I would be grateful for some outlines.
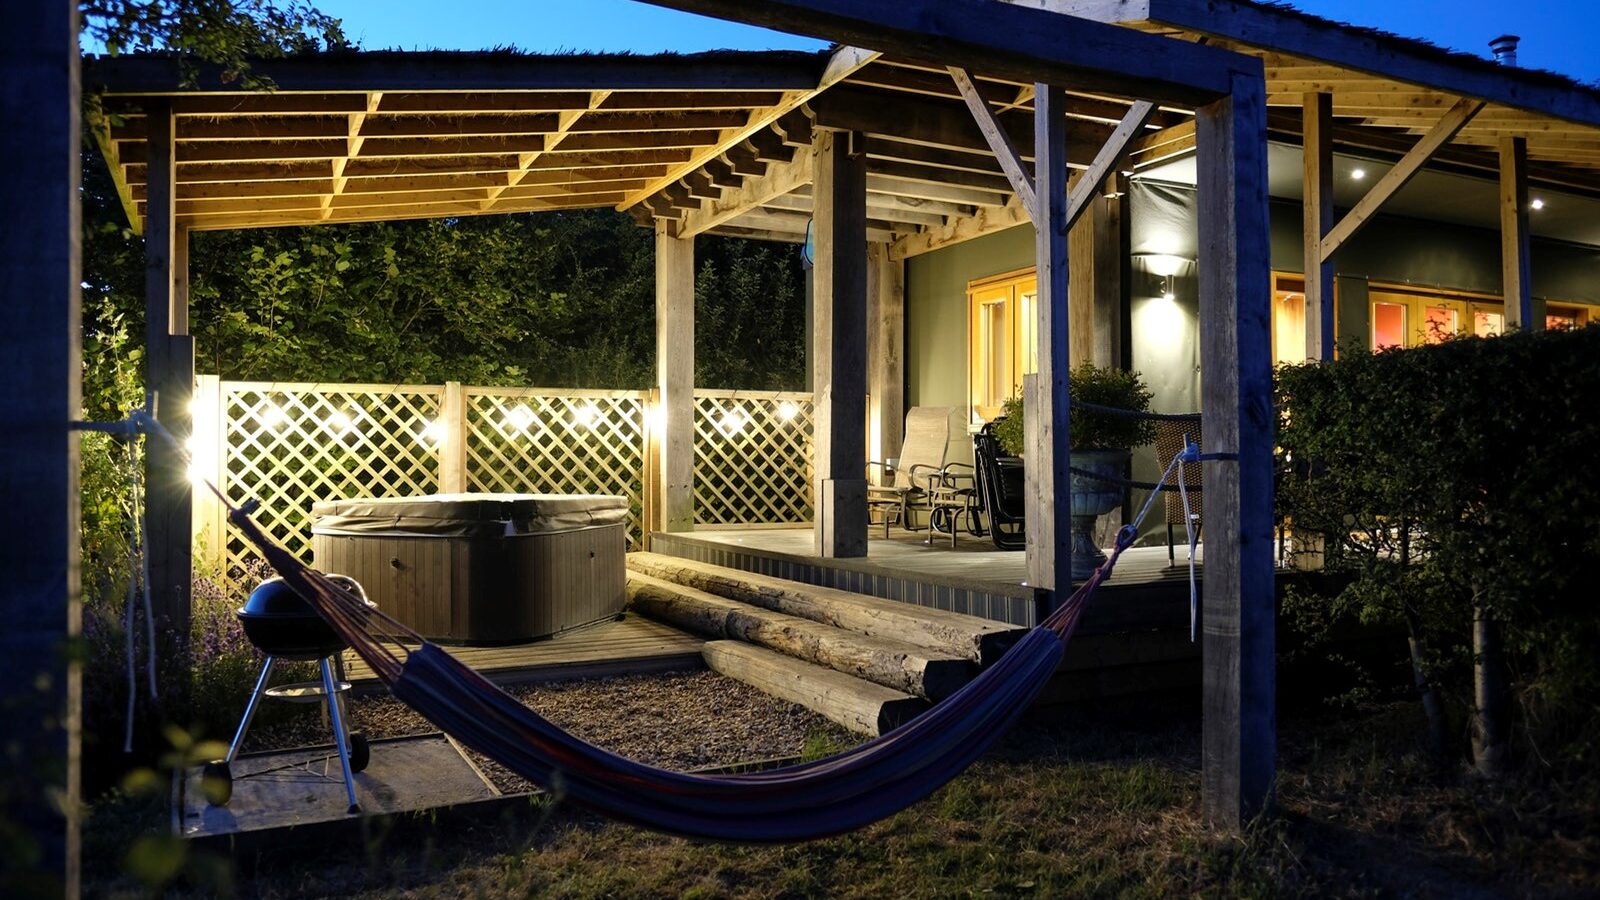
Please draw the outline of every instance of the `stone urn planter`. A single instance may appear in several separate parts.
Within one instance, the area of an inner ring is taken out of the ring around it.
[[[1131,453],[1124,449],[1074,451],[1071,456],[1072,468],[1094,473],[1115,480],[1103,480],[1074,472],[1071,476],[1070,489],[1072,529],[1072,576],[1074,580],[1086,580],[1106,558],[1094,540],[1095,525],[1100,516],[1112,512],[1122,505],[1126,490],[1122,482]]]

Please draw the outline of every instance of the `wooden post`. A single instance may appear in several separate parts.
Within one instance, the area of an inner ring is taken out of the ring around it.
[[[1325,258],[1322,253],[1322,240],[1334,228],[1333,161],[1333,118],[1331,94],[1314,92],[1304,95],[1303,118],[1303,235],[1305,350],[1307,360],[1332,360],[1335,343],[1334,306],[1334,268],[1331,256]]]
[[[1069,335],[1068,316],[1068,201],[1065,91],[1043,83],[1035,85],[1035,181],[1038,213],[1035,217],[1038,297],[1036,303],[1037,371],[1031,387],[1024,390],[1027,465],[1025,469],[1026,547],[1029,581],[1046,608],[1053,606],[1055,592],[1071,591],[1070,450],[1068,372]]]
[[[1200,331],[1205,452],[1237,453],[1237,460],[1203,462],[1206,539],[1203,603],[1203,809],[1210,823],[1232,831],[1264,809],[1270,799],[1275,778],[1275,623],[1273,555],[1273,414],[1270,329],[1270,277],[1264,79],[1259,75],[1235,74],[1231,96],[1201,108],[1197,114],[1200,257]]]
[[[226,456],[225,452],[227,435],[224,404],[219,375],[196,375],[195,394],[190,408],[193,439],[191,446],[193,470],[220,487],[225,487]],[[201,490],[194,495],[192,539],[196,554],[213,570],[220,571],[226,564],[225,546],[227,537],[226,509],[209,490]]]
[[[463,385],[456,381],[446,381],[441,398],[438,419],[440,425],[439,460],[439,480],[438,489],[440,493],[463,493],[468,490],[467,467],[467,401]]]
[[[0,235],[0,354],[7,370],[0,391],[0,505],[0,609],[7,626],[0,634],[0,673],[7,763],[0,777],[5,817],[14,828],[6,852],[21,885],[31,877],[38,894],[78,895],[80,797],[79,780],[80,672],[71,647],[79,632],[79,440],[67,423],[81,416],[80,208],[79,191],[81,148],[77,3],[56,1],[9,6],[0,47],[0,160],[8,177],[0,191],[8,219]]]
[[[1499,198],[1502,263],[1502,288],[1505,301],[1505,328],[1535,330],[1544,324],[1535,318],[1532,303],[1529,249],[1529,195],[1527,175],[1527,143],[1524,137],[1501,138],[1499,150],[1500,165]]]
[[[867,274],[865,145],[861,133],[819,130],[814,134],[813,229],[815,264],[813,270],[815,428],[815,535],[817,555],[827,558],[862,557],[867,555],[866,457]]]
[[[1120,200],[1097,195],[1089,200],[1084,212],[1069,232],[1069,330],[1071,342],[1069,357],[1072,366],[1088,363],[1104,365],[1120,365],[1121,268]]]
[[[694,311],[695,291],[693,238],[677,238],[668,233],[665,221],[657,220],[655,247],[656,281],[657,386],[659,393],[657,420],[659,426],[657,484],[659,503],[655,511],[664,532],[686,532],[694,529],[693,476],[694,392]]]
[[[162,98],[147,103],[148,179],[145,231],[146,263],[146,387],[158,396],[157,418],[181,444],[189,437],[194,354],[192,338],[173,329],[187,326],[187,275],[177,276],[177,266],[187,259],[187,232],[179,229],[175,217],[174,117],[170,100]],[[190,670],[188,654],[192,583],[192,495],[189,474],[181,456],[159,439],[148,440],[145,473],[149,546],[150,598],[160,632],[165,636],[163,666],[182,690]]]
[[[903,439],[904,405],[903,335],[904,323],[904,261],[889,258],[886,246],[874,243],[868,247],[868,271],[869,275],[867,331],[868,351],[868,459],[881,462],[898,457]],[[868,474],[875,484],[881,476],[882,469],[874,468]]]

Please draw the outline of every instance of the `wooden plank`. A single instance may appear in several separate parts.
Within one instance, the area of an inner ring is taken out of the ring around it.
[[[1305,353],[1308,360],[1332,360],[1335,343],[1334,314],[1334,267],[1331,259],[1321,253],[1322,243],[1334,226],[1335,207],[1333,177],[1332,95],[1325,93],[1312,93],[1303,96],[1303,270],[1305,274],[1304,316],[1305,328]]]
[[[1321,242],[1321,255],[1324,260],[1330,259],[1335,252],[1376,214],[1383,204],[1419,173],[1438,148],[1448,144],[1484,105],[1481,101],[1467,99],[1459,102],[1407,153],[1402,157],[1338,223]]]
[[[736,641],[709,641],[701,651],[707,666],[720,674],[746,683],[768,694],[803,706],[854,732],[875,737],[891,731],[928,709],[926,702],[905,693],[758,647]]]
[[[930,609],[842,590],[811,585],[656,553],[633,553],[628,556],[629,571],[695,588],[715,595],[854,632],[920,646],[939,653],[958,655],[984,667],[994,663],[1025,634],[1025,628],[938,609]]]
[[[696,153],[687,163],[670,175],[629,196],[617,208],[624,210],[636,204],[729,149],[763,132],[784,117],[798,110],[803,104],[877,58],[877,52],[850,46],[840,46],[831,53],[819,79],[812,84],[787,91],[779,102],[767,108],[753,111],[744,126],[726,130],[714,144]]]
[[[1039,199],[1039,215],[1035,218],[1037,291],[1035,306],[1036,370],[1031,389],[1024,389],[1026,443],[1029,463],[1025,468],[1028,581],[1047,607],[1071,590],[1070,414],[1068,382],[1070,341],[1068,315],[1069,266],[1065,94],[1061,88],[1043,83],[1035,85],[1035,178]]]
[[[805,90],[816,85],[818,61],[814,53],[753,54],[719,53],[648,56],[622,54],[525,55],[518,53],[413,52],[307,55],[254,61],[252,73],[271,81],[279,93],[363,91],[402,92],[538,91],[611,89],[616,90],[695,91]],[[226,83],[218,66],[194,63],[187,69],[174,57],[94,56],[84,61],[84,83],[124,94],[181,94],[189,83],[217,85]]]
[[[890,639],[869,636],[718,596],[693,588],[632,572],[626,581],[629,610],[714,639],[730,639],[752,643],[914,696],[937,701],[955,692],[975,675],[975,667],[965,658]]]
[[[1034,185],[1031,173],[1018,152],[1010,134],[1001,124],[985,98],[979,93],[969,73],[963,68],[951,66],[949,71],[978,128],[999,163],[1022,207],[1033,215],[1037,208]]]
[[[694,237],[671,237],[664,223],[657,223],[655,244],[657,389],[660,397],[657,449],[659,463],[656,475],[658,515],[662,532],[692,531],[694,527],[694,308],[695,294]]]
[[[1026,83],[1042,79],[1088,91],[1201,103],[1229,90],[1228,73],[1239,64],[1239,56],[1212,47],[1181,43],[1123,28],[991,0],[913,0],[865,5],[856,0],[773,0],[756,6],[740,0],[648,0],[659,5],[879,50],[922,63],[979,66],[986,74]]]
[[[1501,140],[1499,148],[1500,170],[1498,199],[1501,247],[1502,292],[1505,304],[1505,326],[1509,329],[1539,330],[1544,324],[1535,317],[1532,304],[1529,217],[1529,195],[1527,171],[1528,144],[1524,138],[1509,137]]]
[[[79,439],[67,424],[82,417],[80,160],[82,145],[77,3],[55,1],[8,6],[0,37],[0,160],[6,173],[6,226],[0,230],[0,295],[9,299],[0,310],[0,354],[8,373],[0,392],[0,535],[0,562],[7,574],[0,598],[7,625],[0,637],[0,676],[6,688],[4,815],[8,823],[7,880],[19,892],[76,897],[79,893],[80,823],[83,816],[79,766],[81,676],[80,663]]]
[[[974,215],[953,219],[941,227],[925,229],[897,239],[889,247],[890,258],[901,260],[946,247],[989,234],[1030,223],[1032,218],[1019,202],[1013,202],[1003,207],[985,207],[978,210]]]
[[[1275,608],[1273,562],[1273,432],[1269,222],[1263,81],[1240,75],[1231,96],[1197,112],[1200,261],[1200,335],[1205,452],[1237,453],[1237,459],[1204,463],[1205,564],[1202,620],[1204,685],[1202,804],[1207,820],[1226,830],[1238,830],[1269,804],[1275,778]]]
[[[866,401],[866,244],[867,240],[865,155],[852,143],[862,141],[860,133],[819,131],[814,136],[813,175],[815,257],[812,298],[815,408],[814,417],[815,538],[817,554],[824,557],[861,557],[867,555],[867,529],[865,435]]]

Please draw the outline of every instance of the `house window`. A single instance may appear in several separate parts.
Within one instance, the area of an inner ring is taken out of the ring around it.
[[[1022,375],[1036,371],[1037,349],[1035,330],[1037,284],[1033,269],[1028,269],[969,283],[969,400],[974,421],[986,421],[998,415],[1005,400],[1020,394]]]
[[[1552,330],[1577,328],[1584,327],[1592,321],[1589,310],[1584,307],[1552,303],[1547,305],[1546,314],[1546,328]]]
[[[1371,346],[1375,349],[1418,346],[1440,342],[1464,333],[1486,336],[1502,333],[1504,326],[1504,306],[1486,295],[1471,295],[1405,287],[1382,287],[1374,285],[1370,292]]]
[[[1300,363],[1306,360],[1306,329],[1305,284],[1303,277],[1276,273],[1273,277],[1272,347],[1274,364]]]

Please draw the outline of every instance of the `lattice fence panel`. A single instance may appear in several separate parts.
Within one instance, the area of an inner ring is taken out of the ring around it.
[[[437,492],[439,477],[437,420],[442,388],[434,386],[391,386],[226,383],[221,384],[222,488],[234,502],[255,498],[261,502],[255,517],[265,530],[302,558],[310,559],[310,511],[315,501],[356,497],[410,496]],[[222,556],[225,579],[235,580],[253,556],[236,533],[228,533]]]
[[[794,524],[811,522],[813,513],[812,446],[815,415],[811,393],[696,390],[694,426],[695,475],[695,521],[700,524]]]
[[[466,461],[468,490],[491,492],[583,493],[625,495],[630,501],[628,549],[638,549],[642,537],[646,429],[646,394],[638,391],[537,390],[466,388]]]

